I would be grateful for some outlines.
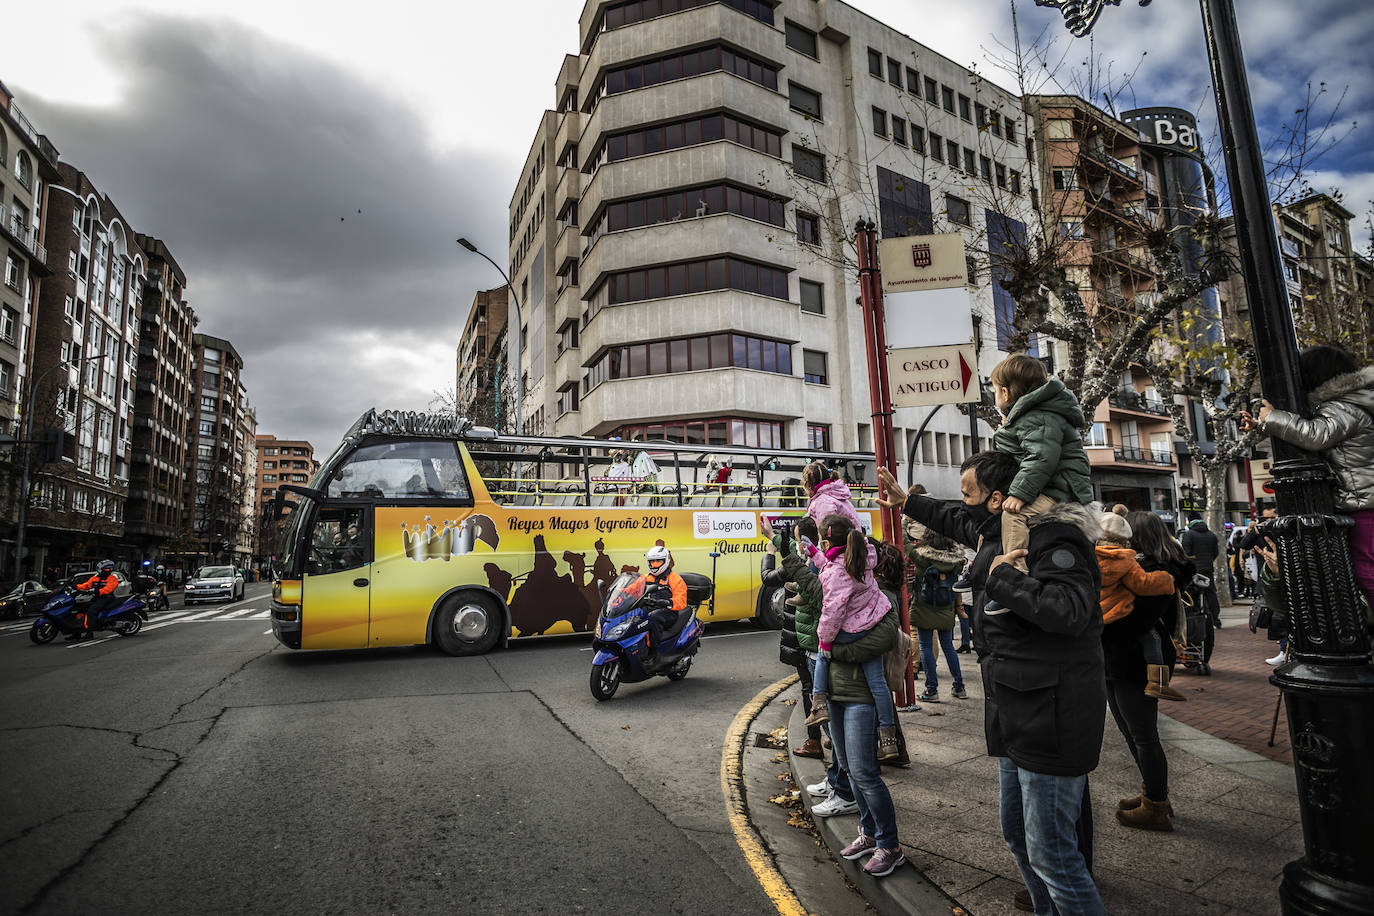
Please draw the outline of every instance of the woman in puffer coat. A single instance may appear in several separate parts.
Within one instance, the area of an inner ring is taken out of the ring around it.
[[[1308,451],[1320,453],[1337,479],[1337,511],[1350,515],[1356,524],[1350,530],[1350,546],[1356,581],[1374,608],[1374,365],[1357,370],[1352,355],[1335,346],[1317,346],[1303,350],[1299,357],[1299,371],[1314,414],[1311,420],[1277,408],[1264,401],[1255,425],[1266,435],[1276,437]],[[1246,415],[1247,427],[1254,422]]]

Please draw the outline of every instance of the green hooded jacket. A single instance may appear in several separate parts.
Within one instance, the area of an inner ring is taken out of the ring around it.
[[[799,644],[802,650],[813,653],[819,651],[817,628],[822,606],[822,591],[818,576],[810,568],[805,558],[794,551],[781,558],[785,577],[796,584],[803,603],[793,609],[795,613],[795,626]]]
[[[960,569],[966,560],[963,551],[958,549],[938,550],[929,546],[908,544],[905,551],[911,567],[913,584],[909,589],[910,626],[914,630],[952,630],[956,624],[956,613],[954,604],[939,609],[921,598],[921,586],[927,569],[932,566],[944,573]]]
[[[854,641],[849,643],[836,643],[832,649],[829,699],[834,702],[868,705],[875,703],[862,669],[862,662],[885,653],[897,645],[899,629],[895,609]]]
[[[1009,494],[1028,504],[1043,494],[1058,502],[1091,503],[1092,499],[1089,461],[1081,438],[1084,416],[1076,398],[1059,379],[1052,377],[1042,386],[1025,394],[1013,404],[1004,421],[994,434],[993,445],[996,450],[1013,455],[1021,465],[1009,489]]]

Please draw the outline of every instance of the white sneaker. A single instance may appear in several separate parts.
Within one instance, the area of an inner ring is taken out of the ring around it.
[[[837,795],[832,796],[814,805],[811,812],[813,816],[826,817],[858,813],[858,807],[856,801],[845,801]]]
[[[1285,653],[1281,652],[1271,658],[1266,659],[1265,662],[1270,666],[1275,667],[1283,663],[1285,659]]]
[[[833,789],[827,778],[815,784],[806,786],[808,794],[816,798],[828,798],[833,793]]]

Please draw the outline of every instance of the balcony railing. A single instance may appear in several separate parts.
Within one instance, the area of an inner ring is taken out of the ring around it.
[[[1109,154],[1104,151],[1085,147],[1081,150],[1085,156],[1105,166],[1110,170],[1133,181],[1140,181],[1140,173],[1136,168]]]
[[[1124,409],[1147,413],[1165,417],[1170,415],[1169,407],[1163,401],[1149,398],[1131,389],[1120,389],[1108,395],[1109,404]]]
[[[1136,447],[1121,447],[1114,449],[1115,461],[1166,467],[1173,467],[1175,463],[1174,457],[1166,452],[1147,451]]]

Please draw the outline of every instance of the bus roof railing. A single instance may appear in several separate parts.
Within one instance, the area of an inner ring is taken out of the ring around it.
[[[448,413],[431,413],[408,411],[378,411],[374,408],[366,411],[344,436],[345,440],[371,435],[384,435],[481,441],[485,445],[533,446],[543,448],[570,448],[659,450],[690,454],[711,455],[763,456],[809,460],[821,459],[854,462],[871,462],[876,458],[872,452],[847,453],[812,450],[778,449],[766,446],[700,445],[662,441],[607,439],[574,436],[556,437],[499,434],[489,427],[476,426],[471,420]]]

